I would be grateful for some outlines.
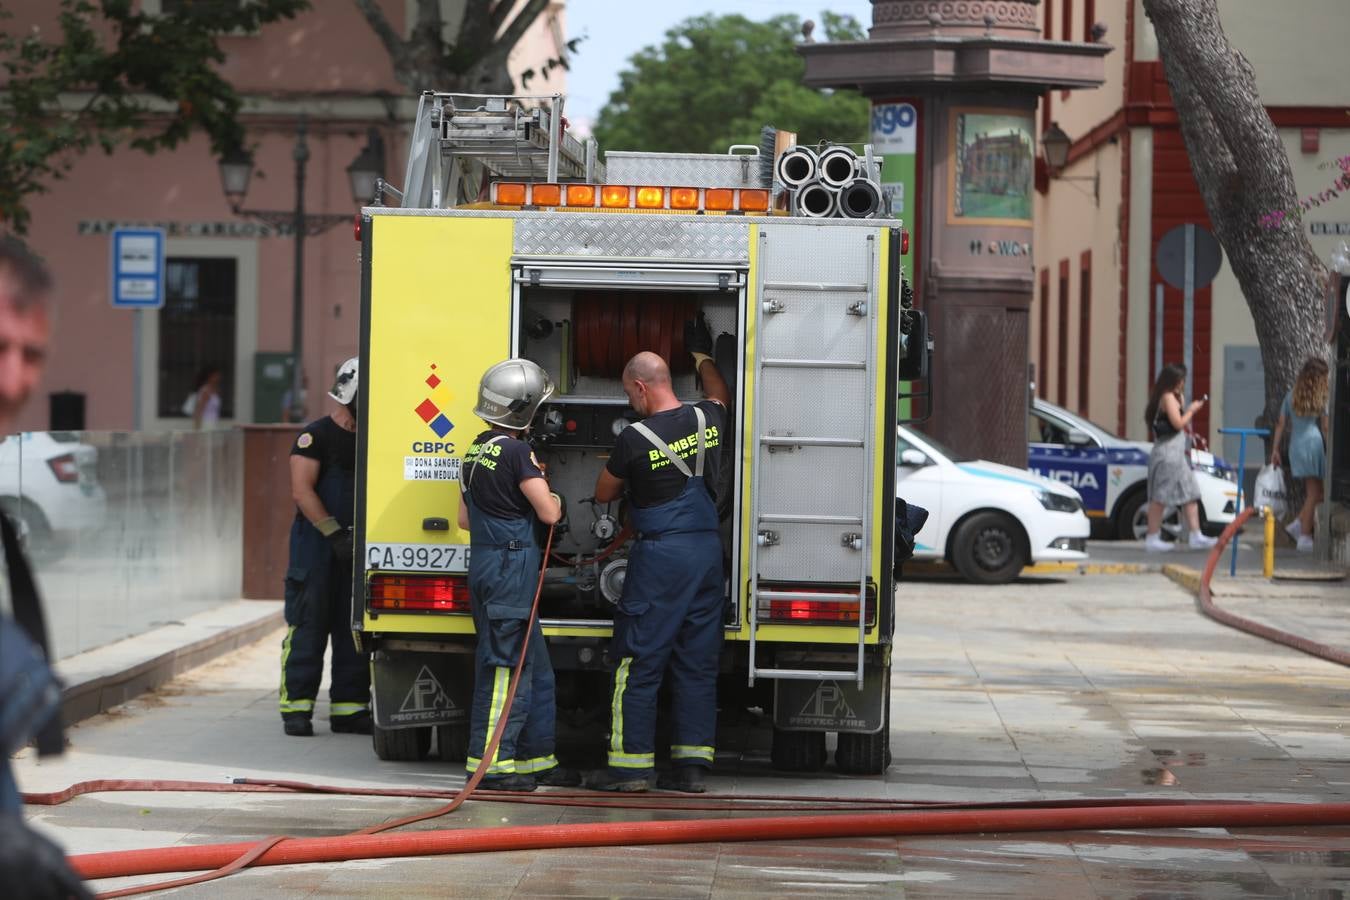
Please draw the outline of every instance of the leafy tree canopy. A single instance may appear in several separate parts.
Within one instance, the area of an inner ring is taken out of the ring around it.
[[[221,77],[215,65],[225,60],[217,39],[232,32],[253,30],[309,7],[307,0],[250,0],[242,3],[207,0],[182,4],[176,13],[147,17],[132,0],[60,0],[55,32],[35,29],[18,35],[4,25],[10,14],[0,8],[0,70],[4,72],[0,103],[0,223],[22,235],[30,219],[24,198],[45,191],[47,183],[68,171],[79,154],[96,146],[109,153],[123,141],[146,152],[175,147],[197,129],[206,132],[216,153],[242,146],[244,132],[237,119],[241,103],[234,89]]]
[[[798,134],[800,143],[811,144],[823,139],[838,142],[865,141],[869,112],[869,102],[854,91],[822,91],[803,86],[804,62],[795,49],[801,39],[801,20],[790,14],[755,23],[740,15],[693,17],[668,30],[660,47],[649,46],[633,56],[620,76],[620,85],[601,112],[593,129],[602,149],[668,152],[724,152],[732,143],[758,144],[760,128],[767,123]],[[863,30],[853,17],[823,12],[822,23],[827,40],[863,40]]]

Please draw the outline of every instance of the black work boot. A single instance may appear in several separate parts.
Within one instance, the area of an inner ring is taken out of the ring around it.
[[[510,773],[511,774],[490,775],[483,778],[478,787],[483,790],[518,792],[533,792],[537,786],[535,778],[530,774]]]
[[[299,736],[308,737],[314,734],[311,718],[306,715],[283,716],[283,726],[285,734],[289,736]]]
[[[535,773],[534,777],[537,784],[541,786],[562,787],[576,787],[582,784],[581,774],[577,770],[561,766],[556,766],[542,772]]]
[[[591,773],[584,786],[593,790],[613,792],[646,792],[649,788],[647,776],[633,773],[626,773],[610,769],[604,769]]]
[[[366,735],[372,734],[373,728],[373,722],[370,712],[364,710],[353,714],[329,718],[332,732],[337,733],[348,733]]]
[[[676,766],[670,770],[659,775],[657,781],[657,786],[659,790],[676,791],[690,793],[703,793],[707,790],[704,767],[695,765]]]

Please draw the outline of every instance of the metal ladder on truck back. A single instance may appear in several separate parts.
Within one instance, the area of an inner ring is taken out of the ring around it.
[[[869,571],[874,535],[878,335],[878,253],[876,229],[838,224],[798,223],[760,226],[758,299],[755,307],[754,464],[751,501],[755,538],[750,547],[749,644],[749,683],[758,678],[863,681]],[[764,613],[777,604],[819,600],[857,609],[857,639],[852,668],[813,669],[758,666],[758,633]],[[857,584],[854,590],[781,590],[765,582]]]
[[[496,177],[518,180],[556,182],[560,180],[603,180],[596,142],[589,138],[584,144],[564,129],[563,95],[485,95],[431,92],[422,93],[412,131],[402,205],[411,208],[445,208],[472,198],[459,197],[459,169],[462,162],[478,162]]]

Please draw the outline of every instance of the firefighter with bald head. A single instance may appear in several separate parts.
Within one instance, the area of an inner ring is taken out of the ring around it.
[[[351,526],[353,522],[359,375],[357,357],[342,363],[328,396],[338,404],[331,413],[306,425],[292,446],[290,461],[292,495],[297,509],[290,533],[290,560],[285,583],[285,616],[288,627],[282,646],[282,672],[280,710],[286,735],[313,736],[312,717],[321,680],[325,649],[331,641],[330,726],[334,733],[371,734],[370,676],[367,656],[356,649],[351,624],[353,563]]]
[[[528,793],[539,785],[574,786],[581,782],[578,773],[558,766],[555,756],[555,690],[554,673],[538,620],[530,618],[542,563],[542,550],[536,538],[537,524],[553,525],[562,518],[561,499],[549,489],[543,470],[524,438],[540,405],[554,392],[548,373],[529,359],[510,359],[489,368],[481,378],[475,415],[491,425],[467,448],[462,467],[458,527],[470,534],[469,590],[476,635],[476,668],[466,769],[476,771],[499,724],[512,674],[528,632],[529,640],[519,682],[498,745],[489,759],[481,788]]]
[[[685,327],[686,342],[707,399],[687,406],[675,395],[667,362],[652,352],[639,353],[626,364],[622,384],[632,408],[644,419],[625,428],[597,482],[594,498],[603,503],[627,496],[630,522],[636,533],[616,614],[610,656],[616,666],[612,681],[608,766],[589,785],[600,790],[633,792],[646,790],[654,768],[657,695],[663,679],[668,679],[671,698],[671,770],[658,778],[658,788],[696,793],[705,791],[704,775],[714,762],[718,666],[722,639],[724,598],[723,554],[714,493],[727,418],[728,388],[711,357],[712,337],[702,315]]]

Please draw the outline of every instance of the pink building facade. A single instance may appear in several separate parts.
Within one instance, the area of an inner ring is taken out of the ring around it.
[[[294,245],[290,236],[232,212],[206,139],[198,135],[173,152],[149,156],[130,150],[81,156],[67,177],[33,200],[28,242],[50,262],[57,276],[57,324],[45,381],[18,425],[26,431],[52,428],[47,397],[71,391],[84,397],[84,428],[95,430],[161,430],[192,427],[182,408],[198,370],[218,365],[224,374],[222,424],[278,421],[292,340]],[[254,175],[243,208],[285,211],[294,208],[296,125],[303,114],[307,124],[306,210],[312,213],[357,214],[346,169],[362,150],[373,127],[384,141],[386,179],[402,184],[408,125],[417,102],[395,79],[388,55],[353,3],[325,2],[289,21],[223,40],[225,75],[245,98],[243,119],[254,154]],[[306,417],[324,410],[324,395],[337,364],[356,353],[359,306],[358,247],[352,225],[343,223],[305,241],[303,359],[307,390]],[[117,227],[158,226],[166,231],[166,306],[159,311],[113,308],[111,286],[111,231]],[[556,1],[536,22],[511,58],[513,73],[563,53],[564,4]],[[26,0],[7,5],[15,15],[8,27],[50,26],[50,3]],[[391,25],[406,33],[416,5],[412,0],[380,0]],[[442,0],[447,24],[457,22],[464,0]],[[169,0],[141,0],[145,12],[159,12]],[[561,70],[553,71],[548,90],[563,90]]]

